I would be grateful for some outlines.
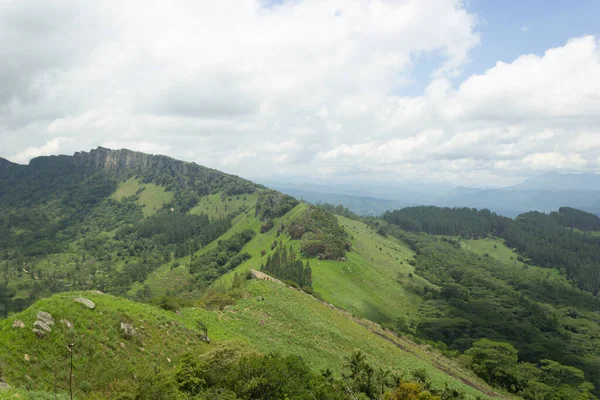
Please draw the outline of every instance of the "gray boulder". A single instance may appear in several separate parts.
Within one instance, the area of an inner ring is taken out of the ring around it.
[[[95,303],[89,299],[78,297],[79,298],[75,298],[74,301],[81,304],[90,309],[95,309]]]
[[[39,320],[38,320],[34,322],[33,327],[33,328],[41,330],[48,332],[51,332],[52,330],[50,326],[44,322]]]
[[[51,327],[54,323],[53,317],[48,313],[43,311],[39,311],[37,315],[37,320],[33,323],[33,327],[32,332],[40,339],[42,339],[46,333],[50,333],[52,331]]]
[[[121,321],[120,328],[122,331],[125,338],[129,339],[135,336],[137,333],[135,329],[131,324],[122,322]]]
[[[38,339],[42,339],[43,338],[45,334],[44,331],[40,330],[36,328],[33,328],[32,331],[37,337]]]
[[[51,326],[55,323],[54,322],[52,315],[48,313],[43,311],[39,311],[37,315],[37,320],[41,321],[45,323],[50,326]]]

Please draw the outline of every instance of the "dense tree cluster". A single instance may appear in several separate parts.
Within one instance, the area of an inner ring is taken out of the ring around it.
[[[291,281],[296,283],[302,288],[307,287],[312,289],[312,270],[308,261],[304,264],[302,260],[298,259],[296,253],[291,245],[287,248],[280,244],[272,255],[270,253],[265,264],[261,266],[261,270],[270,274],[284,281]]]
[[[443,342],[450,350],[467,351],[477,340],[485,338],[509,343],[518,350],[520,360],[537,364],[546,358],[583,370],[587,379],[600,387],[600,375],[598,371],[600,364],[599,338],[600,324],[596,316],[600,308],[600,299],[587,292],[572,287],[566,279],[554,276],[540,268],[517,267],[510,268],[491,257],[482,256],[462,249],[460,241],[449,238],[438,238],[423,234],[413,234],[395,230],[391,233],[412,246],[416,254],[413,262],[417,273],[436,285],[441,289],[419,289],[424,299],[419,311],[419,318],[413,325],[405,323],[397,324],[399,329],[436,342]]]
[[[566,228],[577,229],[584,231],[600,231],[600,219],[597,215],[569,207],[561,207],[558,212],[551,212],[550,217]]]
[[[494,235],[504,238],[509,246],[516,248],[522,255],[530,259],[532,263],[544,267],[556,268],[565,271],[567,277],[572,280],[577,287],[595,294],[600,293],[600,236],[586,234],[575,229],[564,229],[566,227],[589,231],[596,229],[599,220],[597,216],[567,207],[560,208],[558,212],[547,214],[536,212],[529,212],[521,215],[514,220],[499,216],[487,210],[480,210],[465,208],[442,208],[430,206],[428,207],[411,207],[389,212],[383,216],[384,220],[410,232],[424,232],[435,235],[445,235],[478,238]]]
[[[250,258],[250,253],[238,254],[242,249],[246,243],[250,241],[254,236],[255,232],[249,228],[239,233],[233,235],[228,239],[219,241],[217,247],[206,252],[192,262],[189,268],[190,274],[195,274],[199,287],[205,287],[226,272],[235,268],[242,262]]]
[[[302,358],[294,355],[264,354],[248,351],[233,345],[221,345],[202,355],[188,354],[182,358],[174,372],[162,372],[142,377],[137,388],[134,397],[138,399],[166,399],[247,400],[261,399],[336,400],[378,399],[395,400],[459,400],[464,398],[464,393],[447,388],[439,390],[429,389],[426,374],[421,374],[422,382],[404,381],[389,370],[375,367],[368,362],[365,355],[358,350],[346,359],[341,377],[335,377],[330,370],[324,370],[320,373],[313,372]]]
[[[478,238],[485,237],[489,234],[494,234],[501,235],[506,227],[510,223],[510,219],[500,216],[488,210],[479,210],[468,208],[443,208],[432,206],[420,206],[418,207],[410,207],[387,212],[383,215],[383,219],[389,223],[399,226],[402,229],[411,232],[424,232],[436,235],[460,235],[466,237]]]
[[[553,267],[565,271],[567,277],[573,281],[578,287],[596,294],[600,291],[600,236],[588,235],[578,231],[566,229],[557,221],[557,217],[553,217],[537,212],[530,212],[519,216],[516,220],[506,231],[503,236],[508,244],[530,259],[532,263],[544,267]]]
[[[338,259],[344,256],[346,252],[350,250],[350,245],[346,231],[339,225],[336,217],[323,209],[315,206],[309,206],[305,212],[295,221],[289,225],[287,229],[292,239],[301,240],[301,251],[304,256],[309,257],[317,257],[323,259]]]
[[[570,366],[566,366],[551,360],[542,360],[537,364],[518,362],[518,352],[511,344],[493,341],[486,339],[480,339],[465,354],[470,357],[469,361],[473,371],[487,382],[499,386],[528,400],[559,400],[563,399],[586,400],[594,398],[591,392],[593,385],[586,381],[584,374],[581,370]]]
[[[284,215],[298,204],[298,202],[295,198],[273,190],[264,190],[259,193],[255,209],[255,216],[266,222],[271,219],[280,217]]]
[[[356,220],[361,218],[356,214],[352,212],[349,208],[344,206],[341,204],[336,205],[325,202],[317,202],[315,205],[333,214],[340,215],[347,218]]]

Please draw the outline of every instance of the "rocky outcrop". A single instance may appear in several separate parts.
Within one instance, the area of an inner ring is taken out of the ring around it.
[[[137,335],[137,333],[135,329],[131,324],[123,322],[121,322],[120,327],[124,337],[127,339],[131,339],[133,337]]]
[[[92,301],[88,299],[80,297],[73,299],[75,300],[73,301],[81,304],[89,309],[95,309],[95,303]]]
[[[43,311],[39,311],[37,315],[37,320],[33,323],[33,327],[32,331],[38,338],[42,339],[47,333],[51,333],[52,329],[52,325],[54,324],[54,320],[51,314]]]

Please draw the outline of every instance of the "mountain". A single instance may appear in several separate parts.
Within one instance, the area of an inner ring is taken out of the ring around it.
[[[450,188],[446,186],[403,184],[392,184],[385,190],[375,185],[371,193],[362,186],[353,189],[337,186],[304,185],[307,189],[278,182],[275,187],[284,192],[304,199],[313,203],[325,203],[340,204],[359,215],[380,215],[390,210],[417,205],[430,205],[456,207],[486,208],[505,216],[513,217],[531,210],[549,212],[563,206],[573,207],[597,214],[600,214],[600,174],[564,174],[552,173],[528,179],[520,184],[503,188],[474,188],[460,187]]]
[[[507,188],[509,190],[533,190],[556,191],[564,191],[585,192],[589,191],[600,192],[600,174],[571,174],[549,173],[533,178],[527,179],[520,184]]]
[[[273,186],[274,189],[314,204],[319,203],[327,203],[336,205],[341,204],[349,209],[356,214],[368,216],[377,216],[382,214],[388,210],[417,205],[413,203],[408,203],[398,200],[388,200],[367,196],[356,196],[344,194],[321,192],[277,186]]]
[[[250,181],[191,163],[131,151],[100,148],[70,156],[39,157],[25,166],[4,162],[0,172],[0,319],[0,377],[15,389],[0,395],[51,397],[74,393],[77,398],[151,398],[252,399],[263,398],[334,399],[461,399],[521,397],[527,399],[591,399],[600,392],[600,333],[597,264],[600,219],[577,209],[563,208],[551,214],[527,212],[513,221],[484,210],[411,207],[385,214],[383,218],[362,218],[341,207],[315,206]],[[481,190],[458,187],[452,196],[476,196]],[[73,358],[73,376],[70,380],[70,354]]]
[[[18,168],[18,164],[13,163],[8,160],[4,159],[0,157],[0,170],[7,170],[11,169]]]

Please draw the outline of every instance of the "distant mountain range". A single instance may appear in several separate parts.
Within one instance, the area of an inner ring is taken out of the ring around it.
[[[521,183],[510,187],[489,189],[461,187],[454,188],[427,186],[416,187],[412,184],[405,189],[401,184],[391,188],[373,188],[373,194],[369,196],[369,188],[356,189],[352,191],[346,187],[314,185],[301,185],[295,184],[275,183],[271,185],[278,190],[313,203],[322,202],[341,204],[360,215],[379,215],[386,211],[414,205],[430,205],[459,207],[486,208],[506,216],[513,217],[525,212],[533,210],[548,212],[563,206],[573,207],[600,215],[600,174],[568,174],[550,173],[529,179]]]

